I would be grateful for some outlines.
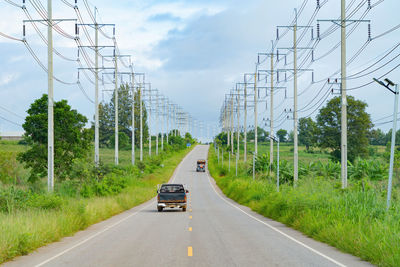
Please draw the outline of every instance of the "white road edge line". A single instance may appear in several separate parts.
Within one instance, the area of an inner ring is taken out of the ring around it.
[[[85,239],[71,247],[65,250],[46,260],[37,265],[35,265],[35,267],[39,267],[44,265],[57,258],[68,252],[81,245],[87,242],[101,234],[105,232],[123,222],[131,217],[135,215],[144,209],[154,204],[155,201],[154,200],[150,202],[150,203],[139,210],[132,214],[105,228],[101,231]]]
[[[35,266],[35,267],[39,267],[44,265],[57,258],[68,252],[81,245],[87,242],[101,234],[116,226],[130,218],[146,208],[154,204],[155,200],[153,200],[147,205],[143,207],[139,210],[122,219],[98,232],[95,234],[85,239],[71,247],[63,251],[44,261],[36,265]],[[182,160],[179,164],[178,166],[175,170],[173,174],[171,182],[175,182],[176,175],[180,169],[182,165],[182,163],[193,151],[192,149]]]
[[[324,258],[342,267],[346,267],[347,266],[343,264],[318,251],[312,248],[298,240],[285,233],[271,225],[255,217],[243,210],[239,207],[235,205],[228,201],[219,194],[211,182],[211,176],[207,168],[207,174],[210,185],[213,189],[216,194],[224,201],[233,207],[255,220],[265,225],[275,231],[279,233],[298,244],[306,248]]]

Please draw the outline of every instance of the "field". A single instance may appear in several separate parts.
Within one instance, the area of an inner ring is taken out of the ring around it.
[[[241,204],[248,206],[253,210],[265,216],[281,222],[300,231],[313,238],[334,246],[343,251],[350,253],[379,266],[397,266],[400,261],[400,185],[398,179],[398,169],[396,172],[391,210],[386,211],[387,168],[382,167],[386,159],[384,155],[385,147],[375,147],[376,154],[371,159],[355,163],[349,167],[349,188],[341,190],[340,176],[340,165],[331,163],[328,154],[320,153],[305,155],[310,153],[299,153],[300,162],[314,166],[300,173],[300,180],[295,188],[290,178],[291,169],[284,166],[281,170],[281,185],[278,193],[275,174],[267,175],[265,170],[258,172],[253,180],[252,176],[251,157],[248,163],[239,162],[238,176],[236,176],[234,166],[229,170],[227,159],[219,163],[213,147],[209,152],[209,170],[219,186],[226,195]],[[290,145],[282,145],[282,154],[284,159],[290,160]],[[310,162],[322,160],[322,163],[316,164]],[[289,172],[289,176],[285,178],[285,172]],[[375,166],[381,166],[377,171]],[[336,166],[330,169],[329,165]]]
[[[104,163],[103,178],[93,180],[71,179],[61,182],[56,181],[55,194],[49,194],[45,193],[46,183],[45,179],[35,184],[29,184],[26,180],[29,170],[25,170],[15,159],[17,153],[27,148],[14,142],[1,141],[0,146],[0,152],[1,156],[10,155],[15,165],[15,180],[0,185],[0,263],[4,262],[17,256],[26,254],[41,246],[58,240],[65,236],[69,236],[95,223],[106,219],[125,210],[129,209],[154,197],[156,185],[168,181],[175,168],[190,149],[181,149],[177,151],[161,153],[158,157],[154,155],[151,159],[146,156],[140,170],[137,166],[131,166],[130,151],[120,151],[120,163],[118,167],[113,166],[114,149],[101,149],[102,160]],[[85,164],[81,170],[83,174],[92,175]]]

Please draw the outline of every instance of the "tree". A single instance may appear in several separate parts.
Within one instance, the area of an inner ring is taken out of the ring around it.
[[[259,127],[257,127],[257,140],[258,142],[262,142],[266,140],[269,135],[269,132],[265,131],[263,128]],[[250,140],[254,140],[255,136],[255,132],[253,128],[252,130],[248,131],[247,135],[247,139]],[[236,133],[234,136],[236,137]]]
[[[386,135],[385,138],[385,146],[387,143],[391,143],[392,133],[392,129],[390,129]],[[400,145],[400,130],[397,130],[396,133],[395,139],[396,139],[395,141],[395,145]]]
[[[110,147],[114,145],[110,141],[113,136],[115,136],[115,120],[114,91],[109,103],[101,103],[99,106],[99,136],[101,146]],[[129,138],[130,143],[132,139],[132,93],[128,85],[121,85],[118,92],[118,110],[119,132],[125,133]],[[134,96],[135,104],[134,117],[135,115],[135,145],[139,148],[140,142],[140,98],[139,91],[136,91]],[[147,117],[147,111],[142,99],[143,115],[143,140],[147,140],[149,131],[148,132]]]
[[[364,101],[357,100],[352,96],[348,96],[347,101],[348,104],[347,109],[348,128],[347,126],[348,150],[348,160],[353,161],[358,157],[364,157],[368,156],[368,146],[369,142],[368,138],[368,134],[372,126],[370,115],[365,110],[367,105]],[[335,97],[328,102],[326,106],[322,108],[317,116],[317,123],[319,130],[319,146],[323,148],[327,148],[331,149],[331,154],[335,159],[340,159],[341,139],[341,97]]]
[[[281,129],[279,130],[278,130],[276,134],[277,134],[278,137],[280,142],[284,142],[286,141],[287,131],[288,130]]]
[[[303,145],[305,145],[307,151],[309,151],[310,147],[316,145],[317,141],[317,124],[311,119],[313,118],[300,118],[299,123],[299,142]]]
[[[294,143],[294,133],[292,129],[288,134],[287,141],[291,143]]]
[[[87,118],[71,108],[65,99],[54,103],[54,171],[57,178],[64,179],[71,173],[74,159],[87,157],[90,148],[92,137],[92,131],[83,128],[87,122]],[[48,113],[48,96],[44,94],[41,98],[34,101],[27,112],[28,114],[23,125],[25,131],[24,140],[30,147],[27,151],[23,152],[18,155],[18,160],[25,165],[26,168],[31,168],[29,181],[33,182],[43,177],[47,176],[47,159]]]
[[[373,129],[368,133],[369,143],[372,145],[386,145],[387,141],[386,138],[386,134],[380,129]],[[390,131],[390,136],[391,134],[391,129]],[[399,133],[396,133],[396,137],[397,135]],[[396,140],[397,142],[397,137]]]

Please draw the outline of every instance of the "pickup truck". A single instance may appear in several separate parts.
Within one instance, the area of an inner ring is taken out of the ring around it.
[[[158,201],[157,205],[157,209],[160,213],[164,208],[182,208],[183,213],[184,212],[186,211],[187,203],[187,195],[185,194],[189,193],[189,191],[185,189],[183,185],[181,184],[162,184],[157,190],[158,195],[157,198]]]

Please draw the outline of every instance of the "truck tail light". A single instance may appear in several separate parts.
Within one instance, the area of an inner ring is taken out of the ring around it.
[[[185,203],[187,201],[187,197],[185,193],[184,199]]]

